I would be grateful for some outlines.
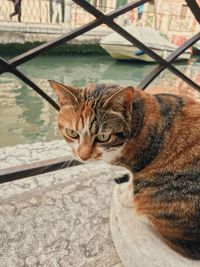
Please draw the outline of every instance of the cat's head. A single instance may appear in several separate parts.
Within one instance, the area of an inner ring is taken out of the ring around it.
[[[84,88],[80,89],[69,86],[63,85],[54,81],[49,81],[56,93],[60,107],[60,111],[58,117],[58,125],[62,135],[67,142],[71,147],[76,159],[83,162],[95,160],[103,160],[107,162],[112,162],[118,157],[119,157],[125,143],[128,139],[131,129],[131,113],[134,91],[133,87],[128,87],[124,88],[116,86],[101,84],[98,85],[92,84]]]

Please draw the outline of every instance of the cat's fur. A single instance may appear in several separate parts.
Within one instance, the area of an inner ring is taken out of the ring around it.
[[[97,85],[90,85],[82,90],[62,85],[54,81],[49,81],[56,92],[61,109],[58,118],[58,124],[63,136],[72,147],[75,156],[82,161],[89,161],[102,159],[113,164],[125,166],[133,175],[132,189],[134,207],[139,215],[144,215],[171,248],[189,258],[199,260],[200,256],[200,104],[193,99],[167,94],[152,95],[130,87],[123,88],[119,86]],[[95,137],[99,132],[113,135],[106,143],[97,143]],[[79,133],[80,138],[73,140],[66,135],[65,128],[72,129]]]

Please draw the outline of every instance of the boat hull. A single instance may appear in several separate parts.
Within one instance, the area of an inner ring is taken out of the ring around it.
[[[146,54],[144,53],[138,48],[134,46],[128,45],[119,45],[103,44],[101,43],[102,48],[104,48],[109,54],[109,55],[115,59],[120,60],[137,60],[147,62],[155,62],[155,60]],[[170,54],[173,52],[173,51],[151,48],[154,52],[160,56],[160,57],[165,58]],[[184,52],[175,60],[186,60],[190,58],[191,54],[188,52]]]

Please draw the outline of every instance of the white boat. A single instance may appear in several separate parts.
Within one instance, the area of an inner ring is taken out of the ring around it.
[[[127,40],[119,34],[114,32],[101,39],[100,43],[101,47],[105,49],[113,58],[120,60],[138,60],[148,62],[155,62],[155,60],[150,57],[145,53],[137,47],[132,44]],[[152,28],[148,27],[135,27],[133,25],[124,27],[124,29],[148,47],[152,49],[156,53],[163,58],[165,58],[179,46],[172,43],[158,32]],[[186,60],[190,58],[191,54],[189,50],[187,50],[179,56],[176,60]]]

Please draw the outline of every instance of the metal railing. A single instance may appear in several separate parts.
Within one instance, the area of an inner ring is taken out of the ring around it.
[[[200,86],[172,65],[175,59],[182,53],[200,39],[200,32],[197,33],[174,51],[166,58],[164,59],[158,55],[153,51],[129,33],[122,27],[116,23],[114,19],[123,14],[137,7],[150,1],[151,0],[136,0],[122,7],[104,14],[85,0],[73,0],[74,2],[96,18],[92,21],[75,29],[68,33],[54,40],[39,46],[8,61],[0,57],[0,74],[2,73],[9,72],[14,74],[28,85],[51,104],[59,112],[59,105],[52,99],[30,79],[17,69],[18,66],[34,58],[47,50],[62,44],[103,24],[106,25],[129,41],[155,60],[158,64],[153,71],[151,71],[143,81],[141,81],[138,87],[143,90],[164,70],[167,69],[180,78],[192,87],[200,92]],[[62,159],[64,158],[42,162],[21,167],[5,169],[0,171],[0,183],[23,178],[47,172],[72,166],[68,159]],[[200,24],[200,8],[195,0],[185,0],[198,23]],[[80,163],[75,162],[76,165]]]

